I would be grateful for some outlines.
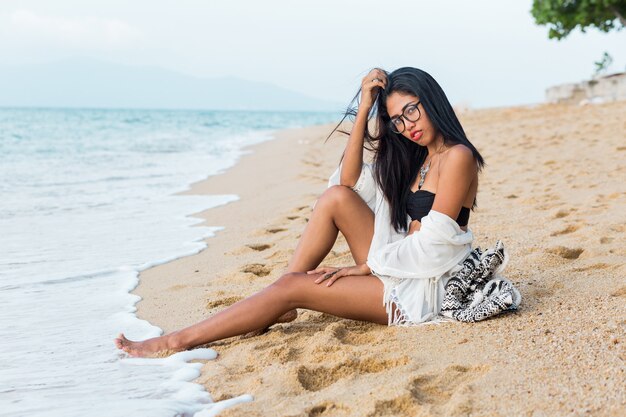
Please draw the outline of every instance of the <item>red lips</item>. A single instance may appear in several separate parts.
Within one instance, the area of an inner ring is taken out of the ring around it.
[[[422,136],[424,131],[418,130],[411,133],[411,139],[415,141],[419,140]]]

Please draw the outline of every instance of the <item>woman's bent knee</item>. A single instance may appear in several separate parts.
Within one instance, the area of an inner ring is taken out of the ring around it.
[[[292,286],[297,277],[303,273],[295,272],[289,272],[284,274],[273,283],[272,286],[281,287],[279,288],[286,289]]]
[[[298,294],[303,289],[306,284],[306,274],[295,272],[291,272],[283,275],[270,286],[270,288],[280,294],[280,297],[286,302],[293,304],[293,308],[297,307],[297,302],[299,299]]]
[[[319,199],[316,206],[335,207],[340,206],[354,197],[358,197],[354,191],[350,188],[346,186],[338,185],[333,185],[326,190]]]

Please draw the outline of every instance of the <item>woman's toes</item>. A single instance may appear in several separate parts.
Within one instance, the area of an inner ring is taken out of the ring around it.
[[[122,334],[120,334],[115,340],[116,347],[119,349],[131,354],[132,348],[134,343],[130,341]]]
[[[124,345],[124,342],[126,339],[123,334],[119,334],[117,338],[115,340],[115,344],[118,349],[123,349]]]

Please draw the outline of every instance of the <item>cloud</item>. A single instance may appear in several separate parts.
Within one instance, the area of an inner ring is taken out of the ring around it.
[[[28,10],[16,10],[8,16],[8,24],[5,28],[4,34],[15,42],[35,46],[57,46],[81,49],[123,49],[134,46],[143,40],[143,32],[124,21],[117,19],[107,19],[92,17],[76,17],[44,16]]]

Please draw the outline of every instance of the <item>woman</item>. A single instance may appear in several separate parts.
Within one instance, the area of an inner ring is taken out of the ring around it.
[[[443,285],[471,253],[472,234],[467,229],[470,208],[475,204],[478,182],[478,173],[485,161],[467,138],[444,92],[429,74],[414,68],[401,68],[389,74],[379,69],[372,70],[362,81],[360,102],[341,165],[331,179],[328,188],[317,202],[284,275],[267,288],[192,326],[170,334],[140,342],[133,342],[120,335],[116,340],[116,346],[133,356],[145,356],[163,350],[177,351],[265,328],[277,322],[295,319],[296,308],[305,308],[345,318],[385,324],[415,324],[431,319],[438,314],[441,306]],[[333,247],[339,231],[345,236],[356,265],[344,268],[317,267]],[[365,140],[375,148],[374,166],[362,163]],[[377,133],[372,135],[366,125],[371,112],[376,113]]]

